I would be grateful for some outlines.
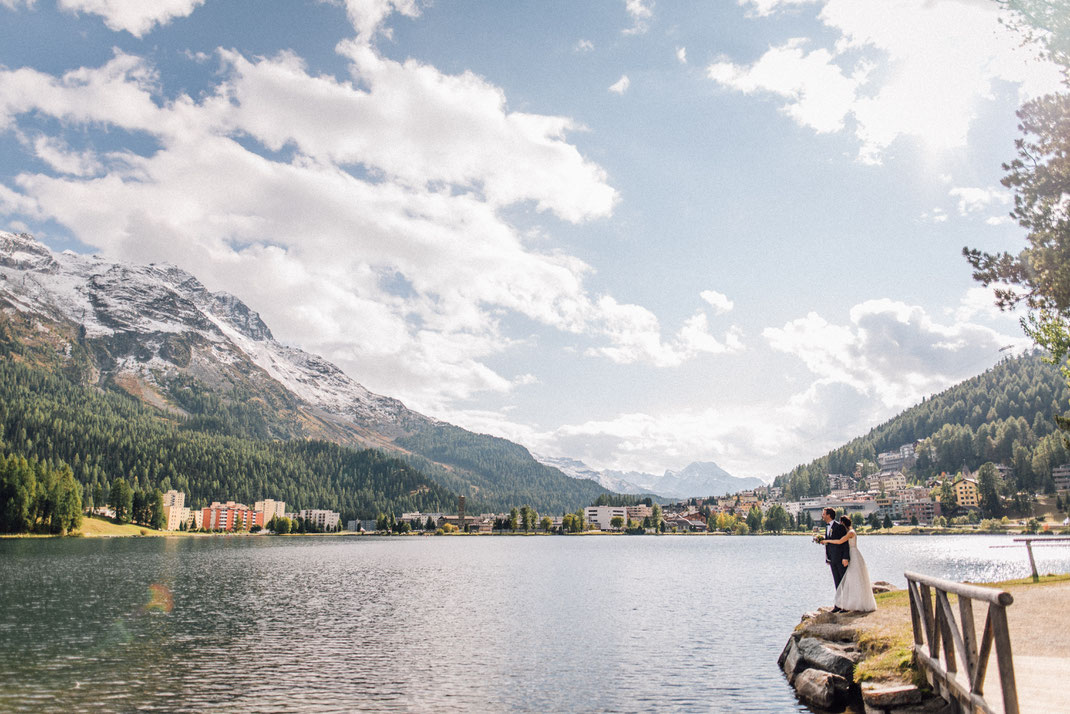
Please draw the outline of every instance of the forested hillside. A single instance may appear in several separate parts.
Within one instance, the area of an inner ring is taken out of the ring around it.
[[[106,493],[111,481],[121,476],[141,490],[176,488],[187,493],[196,507],[217,499],[232,499],[249,503],[262,498],[285,500],[290,508],[328,508],[342,512],[343,518],[374,518],[378,513],[408,510],[442,510],[453,506],[453,495],[404,462],[375,450],[354,450],[322,441],[263,441],[203,431],[204,421],[171,417],[120,392],[82,386],[61,375],[9,359],[0,359],[0,453],[16,454],[54,465],[61,461],[70,466],[76,479],[90,492],[98,484]]]
[[[926,400],[828,454],[776,478],[775,484],[784,487],[788,498],[794,499],[828,493],[827,473],[853,474],[857,462],[867,462],[866,470],[876,470],[876,455],[910,442],[920,441],[916,471],[919,478],[969,467],[972,471],[987,461],[1006,464],[1014,469],[1016,484],[1022,491],[1050,490],[1052,468],[1070,460],[1062,433],[1057,430],[1054,418],[1070,407],[1070,390],[1058,368],[1036,353],[1007,359],[982,374],[954,386]]]
[[[433,464],[413,461],[421,470],[425,470],[447,487],[495,510],[506,510],[519,505],[531,505],[544,513],[564,513],[589,504],[608,491],[594,481],[566,477],[559,470],[537,462],[524,447],[508,440],[483,434],[476,434],[446,423],[438,423],[423,428],[415,434],[398,438],[396,444],[435,462],[452,465],[457,470],[435,469]]]

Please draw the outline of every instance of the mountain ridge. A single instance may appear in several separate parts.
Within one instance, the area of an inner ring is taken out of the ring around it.
[[[69,362],[72,343],[85,347],[84,381],[102,387],[113,387],[161,409],[194,419],[206,399],[217,398],[219,408],[234,417],[230,428],[240,428],[259,439],[322,439],[351,447],[383,449],[403,458],[455,493],[468,496],[472,503],[497,508],[528,504],[547,511],[573,510],[592,501],[606,490],[592,482],[577,480],[534,460],[524,447],[483,434],[477,434],[412,411],[399,400],[372,393],[324,358],[278,342],[259,314],[230,293],[210,291],[193,275],[173,265],[116,263],[67,251],[57,254],[28,234],[0,233],[0,311],[9,324],[19,314],[35,324],[20,333],[24,339],[41,343]]]

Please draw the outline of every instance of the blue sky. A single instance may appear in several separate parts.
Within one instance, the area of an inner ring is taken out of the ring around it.
[[[1017,249],[1024,234],[1007,218],[1011,197],[998,183],[1016,134],[1015,110],[1025,99],[1057,88],[1057,75],[999,23],[1000,6],[987,0],[745,0],[719,3],[628,0],[564,2],[165,0],[0,0],[0,228],[29,231],[50,245],[135,261],[169,261],[196,273],[211,289],[232,291],[261,313],[279,339],[325,355],[374,391],[399,397],[414,408],[476,430],[512,437],[543,455],[577,457],[598,468],[657,471],[711,459],[738,476],[771,477],[864,431],[927,395],[995,364],[1003,346],[1025,346],[1014,316],[998,315],[959,255],[963,245]]]

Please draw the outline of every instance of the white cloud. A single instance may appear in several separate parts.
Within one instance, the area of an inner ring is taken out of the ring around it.
[[[583,53],[584,52],[589,52],[594,50],[595,46],[593,42],[587,39],[579,39],[574,47],[574,51]]]
[[[1022,48],[1019,36],[999,24],[1000,6],[994,2],[932,2],[928,0],[887,0],[876,4],[853,0],[827,0],[818,17],[836,39],[807,53],[801,48],[817,42],[794,39],[770,49],[751,66],[719,61],[709,68],[710,79],[742,92],[766,92],[780,97],[782,110],[800,124],[821,132],[852,131],[859,143],[859,159],[867,163],[879,163],[886,149],[900,136],[921,140],[927,149],[937,151],[964,147],[980,103],[992,97],[994,84],[1002,80],[1019,85],[1021,99],[1058,89],[1060,76],[1054,65],[1035,61],[1032,48]],[[768,14],[788,4],[774,0],[755,0],[746,3],[758,14]]]
[[[309,72],[293,54],[251,60],[229,49],[219,51],[224,66],[216,87],[201,99],[163,96],[154,68],[141,58],[120,53],[103,65],[54,76],[31,69],[0,70],[0,129],[19,133],[24,116],[58,118],[57,132],[33,141],[36,152],[63,175],[24,173],[0,190],[0,208],[7,214],[55,220],[102,253],[137,261],[170,261],[193,271],[210,287],[238,294],[263,314],[278,335],[335,361],[373,389],[402,397],[418,408],[435,409],[484,390],[508,391],[531,377],[501,375],[486,365],[487,358],[513,346],[508,323],[517,316],[574,336],[594,353],[622,363],[641,362],[669,366],[700,355],[742,349],[737,330],[715,339],[703,316],[695,315],[665,342],[656,317],[644,308],[590,295],[583,283],[591,268],[572,255],[535,249],[502,215],[503,207],[528,202],[567,221],[581,222],[610,215],[618,198],[602,170],[567,141],[570,119],[509,111],[501,90],[469,72],[451,76],[413,60],[401,63],[380,57],[368,44],[356,41],[339,45],[351,62],[353,83]],[[63,132],[108,130],[114,127],[146,135],[158,145],[148,153],[114,152],[99,156],[69,150]]]
[[[700,293],[700,297],[705,301],[712,306],[717,314],[723,314],[732,310],[734,306],[734,302],[722,293],[712,290],[707,290]]]
[[[739,5],[750,8],[750,15],[757,17],[765,17],[773,14],[777,11],[790,7],[795,7],[815,4],[821,0],[738,0]]]
[[[845,117],[851,110],[859,84],[864,80],[867,68],[861,64],[849,77],[833,60],[833,54],[827,49],[821,48],[808,52],[804,49],[808,43],[805,39],[797,38],[769,50],[752,66],[739,66],[727,61],[714,62],[707,69],[708,77],[722,85],[748,94],[759,92],[773,93],[787,100],[782,106],[782,111],[799,123],[821,133],[835,132],[843,129]]]
[[[929,211],[923,213],[920,217],[922,221],[934,223],[943,223],[947,221],[949,217],[944,209],[937,207]]]
[[[702,354],[721,354],[741,351],[743,347],[740,328],[731,327],[720,340],[710,333],[707,316],[701,311],[687,319],[671,343],[662,341],[660,325],[655,315],[644,307],[618,303],[613,297],[605,296],[598,301],[598,311],[601,329],[610,337],[612,345],[587,349],[587,356],[604,356],[619,364],[645,363],[660,367],[676,367]]]
[[[58,0],[59,8],[75,13],[82,12],[100,16],[108,28],[114,31],[126,31],[137,37],[141,37],[149,32],[157,25],[165,25],[174,19],[188,16],[198,7],[206,1],[204,0],[111,0]]]
[[[677,47],[676,50],[676,56],[678,60],[681,64],[687,64],[687,54],[686,47]]]
[[[985,326],[967,322],[943,325],[931,318],[923,308],[887,299],[865,301],[851,309],[849,324],[833,325],[814,312],[778,328],[767,328],[762,334],[774,349],[796,355],[820,380],[846,385],[867,396],[878,399],[887,408],[902,408],[977,372],[995,361],[1003,346],[1026,347],[1029,341],[1022,337],[1004,334]]]
[[[633,24],[631,27],[624,30],[623,34],[627,35],[644,34],[649,28],[648,22],[653,16],[653,0],[625,0],[625,7],[627,14],[631,17]]]
[[[949,190],[949,195],[958,200],[957,207],[960,215],[966,215],[987,210],[992,204],[1009,205],[1012,201],[1011,195],[1003,189],[995,187],[984,188],[974,187],[954,187]]]
[[[1002,311],[996,306],[994,290],[999,289],[1007,290],[1013,287],[1006,284],[995,284],[988,287],[976,286],[969,289],[960,301],[958,307],[947,310],[958,322],[967,322],[981,316],[989,320],[1005,320],[1009,319],[1018,322],[1019,316],[1014,310],[1008,311]]]
[[[419,9],[416,0],[344,0],[347,14],[361,41],[366,43],[372,41],[377,33],[381,33],[388,37],[391,35],[390,30],[381,28],[383,23],[391,14],[396,12],[411,18],[419,16]]]
[[[94,175],[101,171],[102,165],[93,151],[87,150],[79,152],[71,150],[63,140],[42,135],[33,140],[33,149],[37,156],[58,172],[82,177]]]
[[[630,81],[627,75],[622,75],[620,79],[608,88],[610,92],[612,92],[623,95],[629,87]]]

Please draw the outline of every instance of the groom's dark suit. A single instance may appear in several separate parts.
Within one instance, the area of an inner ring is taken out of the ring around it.
[[[846,542],[842,544],[826,544],[826,559],[830,566],[836,588],[847,570],[842,561],[850,559],[850,545]],[[847,528],[838,521],[833,521],[826,528],[826,539],[838,540],[847,535]]]

